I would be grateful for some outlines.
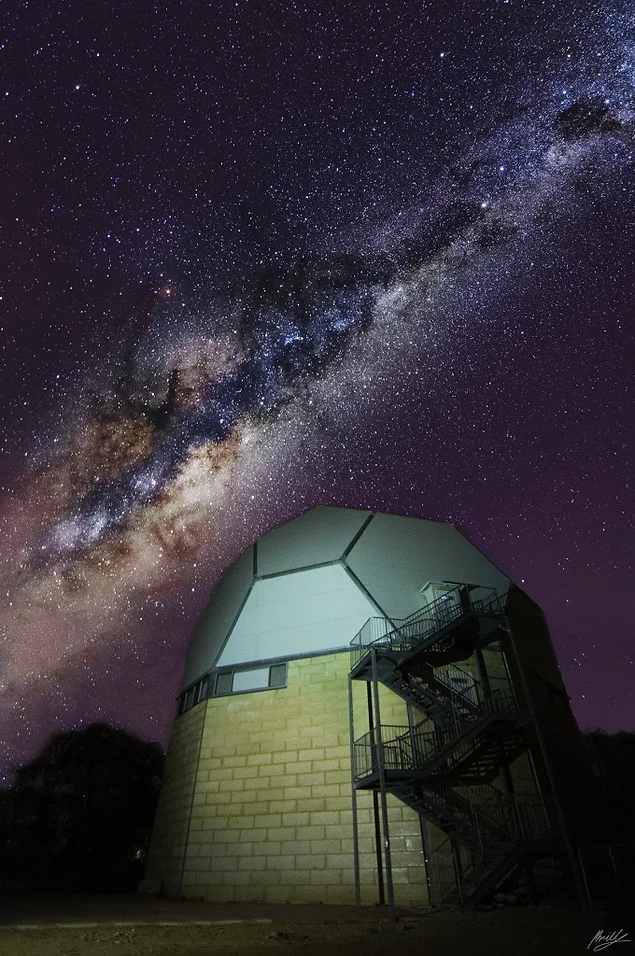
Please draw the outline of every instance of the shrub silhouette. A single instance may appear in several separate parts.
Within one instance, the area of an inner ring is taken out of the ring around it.
[[[0,866],[0,881],[6,886],[33,888],[49,887],[101,891],[126,891],[134,889],[143,872],[165,756],[160,745],[143,741],[128,733],[105,724],[95,723],[80,731],[63,732],[53,737],[34,760],[16,771],[14,787],[0,794],[0,833],[5,850]]]

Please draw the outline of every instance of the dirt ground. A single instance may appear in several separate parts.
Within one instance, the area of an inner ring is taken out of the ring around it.
[[[138,925],[134,926],[60,927],[33,929],[0,928],[0,956],[131,956],[254,956],[258,954],[281,955],[299,953],[303,956],[348,956],[353,953],[365,956],[501,956],[566,956],[585,953],[597,931],[606,926],[606,913],[562,911],[546,907],[529,907],[475,912],[463,915],[455,912],[432,912],[426,915],[402,917],[395,923],[367,916],[360,921],[342,920],[335,922],[281,922],[202,926],[185,923],[179,926]],[[619,956],[635,955],[635,942],[619,945]]]

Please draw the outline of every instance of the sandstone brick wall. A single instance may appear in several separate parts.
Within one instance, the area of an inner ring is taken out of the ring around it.
[[[217,900],[245,900],[354,902],[353,845],[347,682],[349,654],[336,654],[289,662],[287,688],[208,699],[177,720],[169,750],[164,784],[145,881],[163,880],[166,887],[180,883],[182,895]],[[427,889],[419,816],[389,794],[390,839],[396,902],[427,902]],[[377,902],[377,879],[371,794],[359,794],[362,902]],[[408,724],[405,703],[381,687],[382,723]],[[366,683],[354,682],[357,737],[366,731]],[[188,843],[183,860],[183,839]]]
[[[162,881],[164,891],[169,894],[179,894],[181,885],[192,803],[197,775],[197,765],[205,714],[205,704],[201,704],[177,719],[173,725],[159,797],[146,869],[140,890],[158,891]]]

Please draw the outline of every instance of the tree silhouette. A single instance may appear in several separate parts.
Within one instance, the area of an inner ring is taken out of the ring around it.
[[[53,737],[34,761],[16,771],[14,787],[0,796],[0,831],[6,851],[0,867],[0,880],[6,885],[29,887],[65,887],[70,889],[123,891],[134,889],[143,872],[164,761],[163,751],[158,744],[142,741],[128,733],[105,724],[93,724],[83,730],[62,733]]]

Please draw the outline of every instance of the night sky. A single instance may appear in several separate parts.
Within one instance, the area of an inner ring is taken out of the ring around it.
[[[102,719],[166,743],[189,635],[219,575],[255,537],[319,503],[365,508],[451,521],[545,609],[575,713],[582,727],[635,730],[635,672],[632,526],[635,60],[635,18],[627,3],[500,0],[362,3],[351,0],[80,3],[8,2],[2,28],[2,230],[0,590],[0,744],[6,769],[34,756],[51,733]]]

